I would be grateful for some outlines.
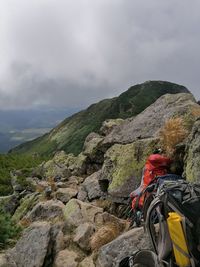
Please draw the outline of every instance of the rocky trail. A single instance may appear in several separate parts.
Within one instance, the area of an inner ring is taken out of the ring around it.
[[[85,140],[83,151],[77,156],[67,154],[63,151],[56,152],[53,158],[34,169],[31,175],[26,178],[28,186],[23,187],[17,183],[17,177],[23,174],[19,171],[12,173],[13,194],[5,197],[0,197],[0,203],[8,213],[12,215],[13,220],[25,228],[14,246],[0,254],[0,267],[112,267],[117,266],[120,260],[139,248],[150,248],[150,243],[142,227],[129,230],[129,221],[120,218],[120,212],[126,205],[130,193],[139,185],[143,167],[147,157],[160,143],[159,131],[168,119],[179,116],[190,126],[188,136],[181,144],[177,144],[177,150],[173,167],[174,173],[184,173],[185,178],[191,181],[200,181],[200,107],[189,92],[178,94],[169,94],[162,96],[154,103],[137,116],[124,120],[120,119],[104,121],[100,133],[90,133]]]

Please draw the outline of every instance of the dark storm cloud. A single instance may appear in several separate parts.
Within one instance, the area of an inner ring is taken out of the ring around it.
[[[199,30],[200,18],[200,2],[196,0],[191,1],[185,0],[170,0],[166,1],[154,0],[71,0],[18,0],[0,0],[0,56],[1,60],[0,71],[0,108],[26,108],[43,105],[52,106],[84,106],[103,98],[115,96],[133,84],[155,79],[172,81],[185,85],[194,93],[196,97],[200,98],[199,86],[200,82],[199,72],[200,56],[199,52],[200,42]]]

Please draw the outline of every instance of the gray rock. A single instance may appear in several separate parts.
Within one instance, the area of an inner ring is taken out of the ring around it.
[[[125,121],[122,119],[109,119],[105,121],[104,121],[101,128],[100,129],[100,133],[105,136],[109,134],[115,127],[120,125]]]
[[[101,145],[104,138],[98,134],[92,132],[86,137],[83,149],[83,154],[87,156],[91,161],[95,163],[99,163],[101,164],[103,160],[103,158],[102,145]]]
[[[79,189],[77,197],[78,200],[86,202],[87,201],[88,201],[87,195],[88,197],[88,195],[85,189],[81,186]]]
[[[148,238],[146,237],[145,236],[143,228],[135,228],[121,235],[111,242],[103,246],[99,251],[96,263],[96,267],[116,267],[123,258],[130,255],[135,251],[138,249],[150,249],[151,247]]]
[[[43,266],[52,266],[54,259],[58,252],[64,249],[65,249],[64,237],[63,233],[64,223],[62,222],[58,222],[52,224],[50,232],[50,239],[47,253],[45,259],[45,265]]]
[[[78,227],[79,225],[87,222],[92,223],[94,224],[96,221],[96,216],[99,214],[103,213],[103,209],[92,205],[87,203],[85,203],[76,199],[71,199],[66,205],[64,211],[64,215],[66,223],[70,229]]]
[[[72,174],[71,169],[70,171],[70,166],[73,165],[76,159],[76,157],[75,156],[71,154],[67,154],[63,151],[59,151],[61,152],[57,152],[53,158],[53,159],[50,160],[44,163],[40,166],[41,171],[40,169],[41,176],[43,176],[47,178],[57,177],[66,178],[70,177]]]
[[[101,171],[97,171],[99,172],[96,172],[90,176],[86,178],[82,185],[85,192],[86,190],[87,194],[88,200],[92,201],[93,200],[99,198],[103,195],[103,193],[100,188],[99,181],[99,179],[101,175]]]
[[[34,223],[28,228],[24,231],[22,236],[18,242],[17,243],[14,249],[11,251],[9,256],[15,261],[16,265],[16,266],[25,267],[42,267],[44,263],[45,258],[48,248],[48,246],[50,238],[50,224],[46,222],[38,222]]]
[[[106,152],[101,174],[99,179],[104,182],[108,181],[107,184],[107,190],[109,194],[115,202],[120,201],[124,198],[127,198],[132,191],[138,187],[140,183],[145,162],[147,158],[153,151],[157,145],[159,140],[157,139],[145,139],[143,140],[139,140],[130,144],[123,145],[117,144],[114,145]]]
[[[77,261],[79,257],[78,256],[76,252],[68,250],[68,249],[64,250],[63,250],[59,252],[55,260],[54,267],[76,267],[78,266],[78,262]]]
[[[95,230],[94,226],[93,225],[88,223],[83,223],[85,224],[82,224],[77,228],[75,232],[75,236],[73,240],[74,242],[78,244],[79,247],[86,251],[90,250],[90,239],[93,234]]]
[[[185,164],[184,168],[185,170],[184,174],[187,180],[193,182],[200,182],[200,119],[198,119],[195,123],[192,130],[191,134],[189,135],[186,147],[186,151]]]
[[[71,188],[59,188],[56,193],[56,198],[62,202],[66,204],[70,199],[74,197],[78,194],[78,190]]]
[[[176,115],[183,115],[187,113],[191,108],[197,106],[196,102],[194,98],[191,94],[185,93],[181,93],[177,94],[167,94],[161,97],[154,103],[134,118],[125,120],[121,125],[115,127],[104,139],[103,144],[109,144],[120,143],[125,144],[133,142],[139,139],[156,137],[160,129],[164,124],[166,120]]]
[[[33,209],[30,213],[27,214],[26,219],[32,222],[35,221],[44,220],[48,220],[48,221],[52,220],[56,218],[62,219],[63,217],[63,211],[65,206],[61,201],[55,200],[48,200],[50,201],[43,202],[39,202]]]

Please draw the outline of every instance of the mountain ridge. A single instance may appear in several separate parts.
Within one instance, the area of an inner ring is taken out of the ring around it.
[[[57,126],[48,133],[40,137],[29,142],[24,143],[10,150],[9,153],[32,153],[36,152],[43,155],[51,154],[58,150],[63,150],[68,153],[79,154],[82,149],[86,136],[93,131],[98,132],[103,122],[107,119],[113,119],[120,118],[125,119],[137,115],[154,102],[162,95],[169,93],[175,94],[183,92],[190,93],[188,89],[184,86],[164,81],[148,81],[143,83],[132,86],[127,90],[118,96],[110,99],[104,99],[97,103],[91,105],[86,109],[79,112],[65,119]]]

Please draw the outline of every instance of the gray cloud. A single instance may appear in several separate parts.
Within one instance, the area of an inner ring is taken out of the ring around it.
[[[170,0],[166,1],[154,0],[49,0],[6,0],[0,0],[0,56],[1,60],[0,71],[0,109],[27,108],[43,105],[52,106],[78,107],[87,105],[106,97],[116,96],[130,86],[137,83],[155,79],[172,81],[187,86],[199,100],[200,96],[199,86],[200,82],[199,72],[200,58],[199,50],[200,44],[199,28],[200,20],[200,2],[196,0],[191,1],[185,0]]]

